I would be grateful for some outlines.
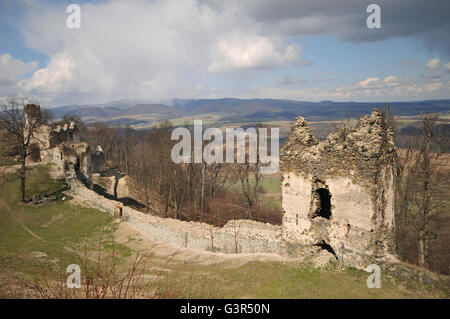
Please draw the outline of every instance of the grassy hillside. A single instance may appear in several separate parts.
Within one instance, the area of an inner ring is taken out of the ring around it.
[[[110,216],[93,209],[71,204],[68,197],[59,193],[65,186],[62,180],[53,180],[49,174],[49,167],[35,167],[28,171],[27,197],[36,194],[49,194],[56,193],[59,200],[53,203],[39,206],[19,203],[19,181],[17,173],[1,176],[0,193],[0,209],[2,213],[0,220],[0,272],[23,279],[28,283],[32,283],[34,279],[41,277],[44,269],[49,269],[64,260],[64,264],[69,264],[78,260],[77,256],[73,254],[69,248],[81,249],[85,246],[92,247],[100,234],[111,234],[113,229]],[[61,197],[65,197],[64,202]]]

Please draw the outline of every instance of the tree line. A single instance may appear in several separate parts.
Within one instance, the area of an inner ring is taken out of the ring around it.
[[[157,126],[149,130],[136,131],[128,125],[121,127],[113,127],[103,123],[96,123],[90,129],[85,131],[83,138],[92,146],[102,145],[105,156],[106,166],[118,169],[126,174],[138,188],[137,195],[145,207],[146,213],[150,213],[155,204],[160,208],[158,213],[163,217],[170,217],[183,220],[203,221],[217,225],[222,225],[231,219],[242,218],[264,221],[274,224],[281,224],[281,211],[274,206],[262,205],[260,200],[262,196],[263,190],[261,186],[262,176],[259,169],[260,163],[250,163],[246,162],[241,164],[205,163],[195,163],[175,164],[171,158],[171,150],[176,141],[170,140],[173,127],[169,121],[164,121]],[[234,187],[238,192],[229,190]]]

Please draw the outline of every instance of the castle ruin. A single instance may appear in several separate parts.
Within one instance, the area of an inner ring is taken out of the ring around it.
[[[151,234],[154,239],[166,241],[185,247],[232,253],[245,252],[276,253],[295,257],[326,250],[344,264],[361,268],[373,263],[380,264],[394,254],[394,167],[395,152],[392,127],[387,123],[383,112],[375,109],[371,115],[363,116],[355,128],[343,126],[337,128],[322,142],[313,136],[304,117],[298,117],[280,154],[283,217],[281,226],[270,225],[252,221],[231,221],[221,228],[206,225],[202,223],[188,222],[147,216],[126,206],[124,212],[136,229]],[[40,161],[54,163],[61,167],[73,192],[87,199],[101,210],[110,212],[116,203],[86,188],[80,182],[92,189],[92,174],[105,169],[104,154],[100,146],[93,153],[88,144],[80,141],[79,131],[75,122],[54,128],[46,125],[41,126],[35,137],[36,141],[44,141],[40,150]],[[26,114],[40,112],[35,108],[27,108]]]
[[[88,144],[84,142],[81,142],[79,129],[74,121],[54,127],[40,123],[41,119],[40,105],[29,104],[24,107],[25,118],[27,123],[32,119],[39,122],[39,128],[33,135],[30,145],[33,145],[32,152],[29,161],[45,163],[53,163],[64,173],[76,176],[80,179],[90,188],[92,188],[92,174],[105,170],[103,150],[97,148],[97,152],[92,152]]]
[[[304,117],[297,117],[287,142],[281,151],[280,160],[282,187],[282,206],[283,210],[282,237],[286,254],[293,255],[316,249],[325,249],[346,264],[357,266],[370,264],[375,261],[380,261],[394,252],[394,181],[395,171],[394,166],[395,152],[392,127],[387,123],[384,114],[378,110],[374,110],[371,116],[362,116],[356,128],[338,127],[322,142],[312,135]]]

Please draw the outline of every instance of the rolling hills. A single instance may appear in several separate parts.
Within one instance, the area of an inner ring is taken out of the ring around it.
[[[271,121],[291,121],[301,114],[309,121],[318,121],[341,120],[356,118],[371,112],[373,108],[382,108],[389,104],[395,115],[404,117],[415,116],[425,112],[438,112],[448,115],[450,111],[450,100],[439,100],[404,102],[369,103],[365,102],[342,102],[324,101],[316,102],[270,99],[247,99],[225,98],[223,99],[175,99],[165,104],[157,104],[136,100],[130,100],[118,101],[100,105],[72,105],[50,108],[56,118],[60,118],[67,114],[76,114],[88,123],[101,122],[112,124],[123,124],[127,123],[137,126],[149,125],[167,119],[174,120],[180,124],[187,120],[194,119],[210,118],[212,122],[225,123]]]

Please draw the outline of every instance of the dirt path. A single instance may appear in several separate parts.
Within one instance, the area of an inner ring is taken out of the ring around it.
[[[35,238],[39,240],[40,241],[46,242],[46,240],[45,240],[36,234],[27,227],[25,226],[23,222],[23,217],[21,213],[20,215],[20,211],[16,212],[16,214],[13,213],[7,203],[2,200],[0,202],[0,208],[3,209],[1,210],[6,209],[22,228]]]
[[[35,238],[41,241],[46,242],[48,242],[42,238],[41,237],[37,235],[24,225],[23,222],[19,222],[19,223],[22,227],[25,230]]]

